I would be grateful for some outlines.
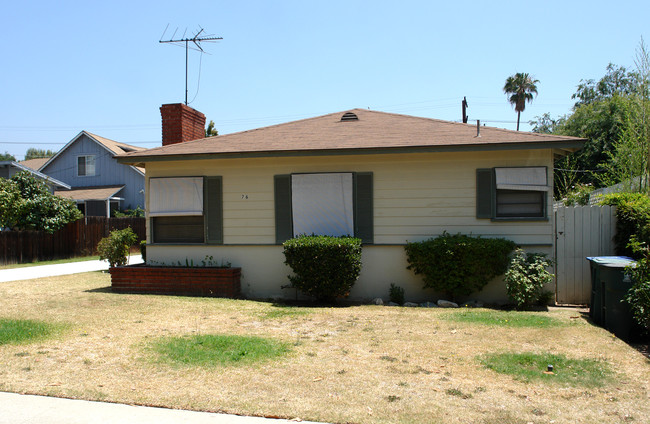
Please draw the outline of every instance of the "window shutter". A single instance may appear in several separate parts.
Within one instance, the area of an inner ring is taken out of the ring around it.
[[[477,189],[476,204],[476,218],[493,218],[494,202],[494,184],[493,171],[490,167],[489,169],[477,169],[476,174],[476,185]]]
[[[361,239],[363,243],[373,244],[374,238],[373,211],[373,173],[355,173],[354,193],[355,199],[354,206],[355,204],[355,236]]]
[[[204,182],[205,191],[204,195],[205,203],[206,235],[206,239],[207,243],[216,244],[223,244],[223,213],[222,190],[222,177],[205,177],[205,184]]]
[[[293,237],[292,216],[291,193],[291,175],[287,174],[288,175],[275,175],[274,180],[275,206],[276,244],[281,244],[285,241]]]

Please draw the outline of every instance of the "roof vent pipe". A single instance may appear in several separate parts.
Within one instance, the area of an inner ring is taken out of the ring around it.
[[[477,133],[476,137],[481,137],[480,132],[480,120],[477,120]]]

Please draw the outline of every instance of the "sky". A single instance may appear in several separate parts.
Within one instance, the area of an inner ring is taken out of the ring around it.
[[[188,104],[212,119],[221,135],[356,108],[361,108],[454,121],[461,121],[461,100],[467,97],[469,122],[515,130],[516,114],[502,90],[507,76],[526,71],[538,80],[538,94],[522,114],[521,130],[531,130],[527,122],[547,112],[554,117],[570,113],[574,102],[571,97],[581,80],[602,78],[609,63],[633,68],[635,52],[642,38],[650,44],[650,4],[647,0],[593,1],[398,1],[246,1],[49,1],[25,1],[4,3],[0,17],[3,34],[0,44],[0,152],[10,152],[20,161],[29,147],[57,151],[83,130],[121,142],[149,148],[161,146],[160,105],[185,101],[185,44],[163,44],[158,41],[192,37],[203,28],[201,35],[223,37],[221,41],[200,43],[206,54],[190,49],[188,57]]]

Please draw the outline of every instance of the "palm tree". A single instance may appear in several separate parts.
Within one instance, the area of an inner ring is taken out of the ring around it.
[[[520,114],[525,110],[526,102],[531,102],[533,98],[533,94],[537,95],[537,88],[536,84],[540,81],[535,79],[527,73],[516,73],[515,75],[508,77],[503,88],[504,93],[508,96],[508,100],[514,107],[518,114],[517,121],[517,131],[519,131]]]

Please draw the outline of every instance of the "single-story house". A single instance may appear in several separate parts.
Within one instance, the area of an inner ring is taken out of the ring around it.
[[[509,238],[527,249],[554,255],[552,196],[554,159],[580,148],[585,140],[579,138],[522,132],[362,109],[357,109],[231,134],[188,141],[199,137],[204,124],[192,124],[203,115],[184,105],[162,105],[180,110],[175,118],[163,115],[163,147],[117,155],[118,162],[146,168],[147,261],[153,264],[198,263],[207,256],[242,268],[242,294],[251,298],[294,297],[293,289],[283,289],[292,270],[284,264],[282,242],[299,234],[355,235],[363,240],[362,272],[349,297],[353,300],[367,300],[376,297],[387,298],[391,282],[405,289],[407,301],[437,300],[439,294],[422,288],[422,279],[406,269],[405,243],[440,236],[443,232]],[[507,299],[502,281],[497,279],[472,297],[495,303]],[[197,132],[185,131],[194,126]]]
[[[116,155],[142,150],[143,148],[122,143],[99,136],[86,131],[82,131],[53,156],[40,165],[38,171],[49,176],[63,181],[70,186],[68,190],[56,190],[55,194],[75,201],[85,216],[110,216],[113,210],[134,209],[138,207],[144,208],[144,169],[133,166],[120,164],[115,159]]]

